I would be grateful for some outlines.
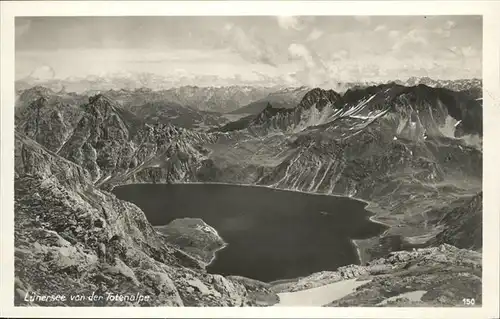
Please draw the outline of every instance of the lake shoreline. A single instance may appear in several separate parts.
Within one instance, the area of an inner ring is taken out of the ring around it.
[[[332,197],[343,198],[347,198],[365,204],[368,206],[371,202],[356,197],[346,196],[348,195],[320,193],[304,191],[295,189],[281,188],[274,187],[266,185],[252,184],[235,183],[219,182],[184,182],[162,183],[149,183],[134,182],[134,183],[115,185],[113,189],[129,185],[218,185],[237,186],[248,187],[263,188],[280,191],[285,191],[301,193],[311,195]]]
[[[333,197],[341,199],[346,199],[361,205],[367,216],[364,219],[372,223],[382,225],[389,228],[380,233],[385,233],[391,226],[376,219],[378,217],[375,212],[376,211],[371,210],[373,204],[368,201],[351,196],[339,194],[330,194],[304,191],[295,189],[279,188],[266,185],[244,184],[220,182],[176,182],[174,183],[137,183],[117,185],[114,189],[115,189],[130,185],[201,185],[244,186],[254,188],[262,188],[282,192],[292,192],[327,197]],[[336,268],[353,264],[362,265],[367,262],[366,257],[361,251],[359,243],[361,241],[380,237],[380,235],[364,238],[350,238],[349,241],[351,246],[355,253],[356,261],[348,263],[345,265],[341,265]],[[225,244],[212,252],[213,255],[208,262],[203,261],[203,265],[205,269],[209,268],[217,259],[220,252],[230,244],[222,238],[215,226],[212,226],[222,240]],[[278,281],[291,281],[298,280],[304,276],[299,276],[299,277],[268,280],[260,280],[264,282],[270,283]],[[218,273],[215,271],[212,273]]]

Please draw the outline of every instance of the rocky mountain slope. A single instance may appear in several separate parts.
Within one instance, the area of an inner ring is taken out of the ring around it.
[[[311,88],[305,87],[299,87],[297,88],[285,88],[271,93],[267,96],[235,110],[229,113],[236,114],[257,114],[263,111],[269,103],[276,108],[294,108],[301,101],[304,96]]]
[[[190,107],[186,107],[174,102],[160,102],[147,102],[141,105],[129,108],[130,112],[143,119],[148,123],[154,124],[159,123],[172,124],[176,126],[191,129],[203,129],[218,126],[227,122],[227,120],[220,114],[212,112],[202,111]]]
[[[467,94],[470,98],[475,99],[482,98],[482,80],[477,78],[467,79],[456,79],[452,80],[438,79],[434,79],[427,77],[410,77],[410,78],[403,80],[390,81],[385,83],[363,82],[346,83],[344,86],[348,89],[354,89],[365,88],[382,84],[388,84],[392,82],[397,83],[395,84],[411,87],[411,86],[424,85],[434,88],[444,88],[450,90]]]
[[[340,95],[332,90],[327,91],[317,88],[305,93],[298,103],[291,107],[277,107],[266,100],[265,105],[258,113],[246,116],[234,122],[229,123],[220,128],[219,131],[226,132],[246,129],[257,134],[267,134],[269,129],[281,131],[289,131],[299,125],[307,125],[308,122],[312,123],[320,119],[322,111],[331,106],[340,98]],[[314,109],[310,108],[314,103]],[[315,115],[318,119],[314,119]]]
[[[55,108],[56,106],[73,108],[86,103],[89,97],[100,94],[106,97],[122,109],[131,113],[148,123],[155,124],[161,123],[166,124],[171,124],[185,128],[201,128],[217,126],[228,122],[221,114],[214,112],[201,111],[195,108],[182,105],[176,102],[171,101],[168,96],[164,96],[162,92],[154,91],[147,89],[125,90],[109,90],[102,93],[88,94],[84,94],[68,93],[64,91],[54,91],[44,87],[36,86],[28,89],[19,91],[16,112],[16,116],[22,118],[23,115],[21,110],[25,110],[38,98],[44,98],[43,104],[46,106],[43,110]]]
[[[477,78],[469,79],[447,80],[435,80],[428,77],[417,78],[415,77],[411,77],[405,81],[401,81],[400,85],[401,84],[407,86],[412,86],[420,84],[426,85],[430,87],[445,88],[450,90],[462,92],[467,93],[470,97],[478,99],[482,97],[482,80]]]
[[[294,108],[276,108],[269,104],[259,113],[211,132],[184,128],[168,123],[154,123],[141,113],[135,114],[117,98],[106,94],[78,98],[63,92],[55,95],[41,88],[25,91],[19,96],[16,112],[16,269],[18,302],[22,303],[27,290],[42,293],[54,289],[70,294],[78,290],[91,293],[97,289],[126,293],[133,291],[154,295],[151,305],[269,305],[276,302],[276,294],[270,290],[272,285],[245,279],[206,274],[202,266],[211,253],[198,249],[207,242],[178,240],[184,224],[175,226],[169,241],[150,225],[136,206],[118,199],[106,191],[117,185],[133,183],[216,182],[252,184],[317,193],[340,194],[366,200],[377,221],[385,222],[391,228],[381,237],[356,242],[364,263],[377,258],[384,258],[383,264],[391,263],[391,251],[448,244],[467,249],[481,250],[482,103],[464,93],[422,85],[407,87],[392,83],[347,91],[343,95],[331,90],[315,89],[308,91]],[[361,304],[372,304],[380,299],[415,289],[430,290],[429,286],[400,288],[406,275],[397,268],[389,273],[388,284],[373,279]],[[443,246],[444,251],[421,252],[414,256],[443,255],[444,269],[461,269],[461,255],[476,261],[477,253]],[[411,276],[430,285],[441,264],[431,264],[423,256]],[[471,262],[465,271],[473,293],[477,293],[477,263]],[[384,238],[398,238],[405,246],[384,245]],[[455,302],[454,296],[441,299],[441,305]],[[392,291],[385,294],[380,285],[390,285]],[[348,296],[341,302],[351,305],[355,300]],[[187,231],[198,239],[197,229]],[[208,235],[207,241],[218,242]]]
[[[256,304],[252,290],[265,294],[265,289],[252,287],[248,289],[240,283],[217,275],[207,274],[200,262],[164,241],[146,219],[142,211],[133,204],[119,200],[113,195],[95,187],[88,171],[48,150],[22,134],[16,133],[15,202],[15,293],[17,305],[59,306],[63,305],[84,306],[117,306],[122,305],[145,306],[239,306]],[[55,294],[66,296],[67,301],[31,301],[31,297]],[[129,296],[138,294],[147,299],[128,301],[113,300],[109,295]],[[93,294],[103,296],[103,300],[70,300],[70,296],[83,295],[87,297]]]
[[[116,103],[106,96],[100,94],[89,98],[88,102],[80,106],[60,106],[47,103],[47,99],[41,97],[26,106],[20,105],[17,110],[20,115],[15,123],[18,130],[56,153],[88,170],[94,184],[102,186],[107,184],[125,180],[134,181],[145,179],[151,182],[166,182],[195,180],[197,169],[201,167],[206,151],[201,145],[210,142],[213,137],[168,124],[150,124],[123,109]]]
[[[451,205],[445,215],[439,222],[443,229],[432,241],[432,244],[441,243],[449,243],[460,248],[476,250],[481,250],[482,246],[482,208],[483,194],[481,192],[469,198],[462,199]]]
[[[367,200],[370,204],[368,208],[376,213],[375,219],[391,226],[385,237],[395,236],[414,245],[424,244],[440,230],[439,221],[448,211],[447,207],[458,200],[476,195],[481,191],[482,171],[482,103],[457,92],[424,86],[408,87],[391,84],[356,90],[349,90],[342,96],[320,89],[311,90],[295,109],[275,109],[270,106],[258,115],[239,121],[237,127],[225,126],[217,144],[209,147],[212,151],[209,158],[218,169],[215,179],[231,182],[260,185],[318,193],[341,194]],[[364,260],[388,252],[379,247],[384,245],[377,240],[358,242]],[[482,207],[470,207],[481,215]],[[478,232],[474,238],[482,238]]]
[[[425,85],[407,87],[392,83],[391,84],[374,86],[362,89],[351,89],[340,95],[332,90],[314,89],[308,92],[297,106],[291,109],[275,108],[270,104],[261,112],[247,121],[247,129],[253,130],[262,128],[254,126],[264,125],[264,129],[269,127],[287,131],[298,131],[307,127],[323,125],[348,118],[353,118],[365,120],[373,120],[384,115],[389,112],[396,115],[399,121],[398,134],[409,131],[418,135],[447,135],[443,130],[451,129],[450,125],[455,125],[454,133],[462,135],[471,134],[482,135],[482,109],[480,101],[472,99],[464,93],[440,88],[431,88]]]

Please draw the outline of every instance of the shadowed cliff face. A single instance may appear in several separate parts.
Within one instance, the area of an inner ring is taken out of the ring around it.
[[[431,244],[442,243],[448,243],[460,248],[476,250],[482,250],[482,219],[483,207],[482,203],[483,199],[483,194],[481,192],[476,195],[459,200],[448,208],[449,209],[444,216],[439,222],[443,229],[436,237]]]

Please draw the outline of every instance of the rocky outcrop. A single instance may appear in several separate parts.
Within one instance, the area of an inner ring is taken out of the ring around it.
[[[367,282],[348,295],[327,305],[333,307],[351,307],[355,306],[372,307],[377,305],[394,306],[425,306],[429,307],[444,306],[462,306],[464,295],[475,299],[476,304],[480,305],[482,300],[481,281],[482,273],[481,254],[470,250],[460,249],[450,245],[444,244],[436,247],[407,251],[393,252],[386,256],[372,261],[365,266],[352,265],[339,268],[337,271],[330,271],[317,273],[295,281],[284,283],[273,283],[271,289],[277,293],[301,291],[345,280],[352,279],[366,280]],[[424,291],[420,301],[411,303],[407,300],[401,300],[385,304],[384,300],[412,291]]]
[[[328,305],[345,307],[358,306],[365,307],[378,305],[389,298],[413,291],[424,291],[420,301],[410,302],[404,299],[385,305],[388,306],[412,306],[435,307],[463,306],[464,295],[474,299],[476,305],[480,305],[482,301],[482,277],[481,254],[473,251],[460,249],[450,245],[444,244],[436,247],[408,252],[394,252],[385,258],[372,261],[367,268],[370,272],[380,267],[390,267],[390,270],[384,270],[384,273],[375,275],[370,274],[367,278],[373,279],[368,283],[357,288],[355,292]]]
[[[205,265],[211,263],[214,258],[217,251],[225,247],[226,243],[224,241],[219,235],[215,229],[207,224],[203,220],[196,218],[184,218],[180,219],[176,219],[164,226],[155,226],[155,228],[160,235],[170,244],[174,245],[194,258],[198,260]]]
[[[57,153],[72,133],[76,124],[79,120],[83,113],[78,107],[73,104],[67,104],[57,96],[49,96],[45,93],[36,91],[27,96],[21,96],[21,101],[26,101],[16,108],[16,127],[27,136],[45,146],[52,151]],[[38,98],[35,94],[39,94]]]
[[[481,192],[469,198],[463,204],[463,200],[460,200],[458,205],[452,205],[450,209],[439,222],[439,225],[444,229],[430,242],[433,244],[447,243],[460,248],[475,250],[482,250],[482,219],[483,207],[482,203],[483,199],[483,194]]]

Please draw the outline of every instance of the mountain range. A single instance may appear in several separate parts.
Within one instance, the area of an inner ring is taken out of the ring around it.
[[[376,305],[384,295],[380,282],[388,279],[387,290],[402,292],[403,272],[412,269],[412,283],[424,290],[431,290],[436,269],[443,267],[468,274],[458,290],[444,297],[426,301],[427,305],[459,303],[468,291],[480,296],[480,251],[482,247],[482,106],[480,81],[404,85],[397,82],[372,85],[355,85],[343,92],[319,88],[205,88],[189,87],[155,91],[148,89],[112,90],[81,94],[59,91],[37,86],[18,91],[16,110],[16,188],[16,294],[20,304],[27,290],[41,293],[56,289],[63,291],[105,289],[146,292],[157,296],[153,305],[217,306],[268,305],[276,303],[276,293],[309,288],[320,283],[367,276],[371,278],[370,295],[357,292],[330,306]],[[170,242],[150,225],[138,207],[117,198],[109,192],[115,186],[136,183],[169,183],[216,182],[257,185],[315,193],[342,195],[365,200],[376,221],[386,223],[390,228],[380,237],[356,241],[365,268],[360,272],[357,265],[327,276],[316,275],[287,287],[240,278],[207,274],[202,262],[188,253],[201,249]],[[394,250],[420,247],[412,256]],[[231,123],[223,113],[244,116]],[[399,247],[385,242],[386,238],[398,238]],[[55,282],[50,288],[40,274]],[[443,294],[447,284],[441,283],[439,294]]]
[[[297,104],[310,87],[299,87],[291,88],[287,86],[271,85],[257,85],[250,83],[246,85],[231,85],[213,86],[214,80],[208,81],[206,86],[196,86],[184,84],[178,75],[166,76],[142,72],[138,73],[123,72],[99,75],[90,75],[83,77],[71,77],[63,79],[53,78],[38,78],[32,75],[16,80],[15,85],[17,92],[37,86],[42,86],[57,92],[61,91],[89,95],[111,91],[161,91],[157,95],[182,105],[194,107],[200,110],[222,112],[231,112],[242,113],[246,111],[253,114],[264,109],[256,106],[249,107],[249,110],[239,109],[243,106],[254,103],[262,105],[259,101],[264,99],[277,107],[292,107]],[[414,86],[420,84],[424,84],[430,87],[439,87],[459,91],[466,91],[477,98],[481,96],[482,80],[475,78],[471,79],[437,80],[426,77],[411,77],[405,80],[396,80],[395,83],[406,86]],[[386,81],[359,81],[355,82],[338,83],[338,87],[343,91],[348,89],[372,86],[390,83]],[[256,109],[255,113],[252,109]]]

